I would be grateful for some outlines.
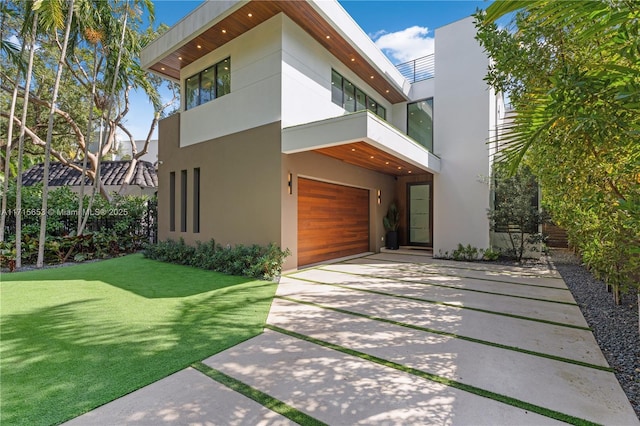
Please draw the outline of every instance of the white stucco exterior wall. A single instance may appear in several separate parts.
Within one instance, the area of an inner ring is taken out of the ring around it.
[[[281,116],[281,71],[282,45],[281,30],[283,14],[275,16],[186,67],[181,71],[181,81],[228,57],[231,57],[231,92],[217,99],[182,112],[181,117],[180,136],[181,146],[186,146],[278,121]]]
[[[283,128],[340,116],[348,113],[341,107],[333,103],[331,99],[331,70],[334,69],[387,109],[387,121],[391,121],[392,113],[392,105],[380,94],[374,90],[288,17],[283,16],[282,49],[282,124]]]
[[[441,158],[441,173],[434,176],[434,254],[455,249],[458,243],[469,244],[478,248],[489,248],[489,222],[486,215],[489,204],[490,187],[485,181],[490,169],[488,140],[489,136],[493,101],[488,87],[483,80],[489,60],[475,39],[475,30],[473,18],[469,17],[436,30],[435,42],[434,115],[434,153]]]

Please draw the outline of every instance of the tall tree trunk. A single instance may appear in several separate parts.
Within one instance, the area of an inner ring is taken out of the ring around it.
[[[12,148],[13,130],[13,119],[15,112],[17,102],[20,77],[21,71],[18,69],[15,86],[12,94],[12,98],[10,107],[9,118],[7,133],[7,140],[4,169],[4,176],[0,216],[0,242],[4,242],[5,238],[5,225],[7,213],[7,206],[8,188],[10,177],[10,160]],[[23,41],[21,51],[21,57],[24,50],[25,42]]]
[[[88,211],[85,215],[81,229],[84,229],[93,203],[96,195],[101,186],[101,179],[100,175],[101,169],[102,153],[104,145],[106,145],[106,139],[111,136],[110,132],[104,132],[101,125],[101,134],[97,158],[97,163],[95,172],[93,189],[89,203],[89,207]],[[122,56],[122,49],[119,49],[115,67],[111,89],[107,96],[108,102],[107,111],[103,123],[106,122],[107,127],[111,125],[110,117],[113,109],[113,99],[117,84],[118,75]],[[120,46],[122,46],[124,42],[129,14],[128,7],[129,2],[126,0],[125,5],[125,13],[121,35]],[[114,123],[113,133],[114,131],[114,138],[117,128]],[[105,194],[108,198],[108,194]]]
[[[0,242],[4,242],[5,238],[5,227],[7,212],[7,208],[8,186],[10,178],[10,160],[12,148],[13,134],[13,128],[14,126],[13,119],[15,112],[18,97],[18,93],[20,78],[22,72],[22,68],[18,67],[14,89],[12,95],[7,132],[7,140],[4,169],[4,176],[0,215]],[[24,36],[20,52],[21,59],[25,50],[26,40]],[[20,214],[17,210],[14,214]],[[4,28],[4,21],[2,24],[2,28]],[[4,20],[4,13],[3,15],[3,22]]]
[[[83,212],[85,189],[85,177],[87,174],[87,168],[88,146],[90,140],[93,133],[93,111],[96,89],[96,83],[98,71],[97,50],[97,41],[95,42],[93,56],[93,71],[91,87],[91,91],[89,105],[89,114],[87,130],[87,137],[90,139],[84,144],[83,157],[83,161],[81,177],[81,184],[79,196],[77,231],[78,236],[82,235],[84,229],[83,224]]]
[[[23,159],[24,143],[31,82],[32,77],[35,49],[35,43],[37,30],[38,14],[37,11],[33,17],[33,23],[30,36],[29,45],[29,56],[27,72],[25,78],[25,83],[23,107],[20,128],[18,144],[16,196],[16,211],[21,213],[22,207],[22,179]],[[22,267],[22,215],[17,213],[16,218],[16,268]]]
[[[49,114],[48,127],[47,132],[43,176],[43,186],[41,215],[38,254],[36,267],[41,269],[44,265],[44,253],[46,237],[47,219],[48,199],[49,173],[51,145],[55,113],[55,104],[57,99],[62,73],[66,60],[66,54],[74,11],[73,10],[74,0],[68,0],[68,6],[67,19],[64,38],[56,75]]]

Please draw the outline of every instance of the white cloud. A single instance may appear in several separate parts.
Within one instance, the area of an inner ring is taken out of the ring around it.
[[[413,26],[403,30],[391,33],[384,33],[375,39],[375,43],[390,59],[393,63],[401,63],[432,54],[434,51],[434,38],[429,36],[429,31],[427,27]],[[380,34],[380,31],[375,34]]]

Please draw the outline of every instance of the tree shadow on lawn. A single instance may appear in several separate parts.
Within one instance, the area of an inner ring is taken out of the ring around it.
[[[190,286],[188,291],[180,293],[179,289],[156,293],[148,297],[167,297],[171,294],[193,294],[211,292],[176,301],[171,314],[154,318],[148,322],[130,322],[115,312],[106,312],[110,306],[101,298],[90,297],[65,303],[56,303],[64,298],[64,288],[60,289],[62,297],[49,305],[25,312],[3,315],[1,325],[2,355],[1,424],[55,424],[67,420],[169,375],[218,352],[261,333],[276,286],[272,283],[237,278],[236,283],[227,283],[220,288],[185,282],[181,285]],[[132,276],[105,280],[105,282],[129,290]],[[90,268],[72,279],[103,279],[95,276],[88,278]],[[25,292],[25,298],[39,296]],[[75,268],[67,268],[62,278]]]
[[[65,267],[5,274],[2,281],[101,281],[146,298],[166,298],[185,297],[203,293],[213,290],[254,281],[250,278],[223,274],[216,272],[180,265],[161,262],[145,258],[140,253],[117,258]]]

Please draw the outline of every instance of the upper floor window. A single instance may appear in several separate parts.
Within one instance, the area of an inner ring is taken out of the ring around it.
[[[407,135],[412,138],[431,152],[433,152],[433,98],[432,98],[407,104]]]
[[[189,109],[230,93],[230,75],[231,71],[230,58],[227,58],[222,61],[204,70],[193,76],[186,79],[185,86],[185,110]]]
[[[386,118],[386,109],[376,101],[367,95],[360,89],[355,86],[340,74],[332,69],[332,102],[342,107],[349,112],[354,112],[368,109],[385,120]]]

